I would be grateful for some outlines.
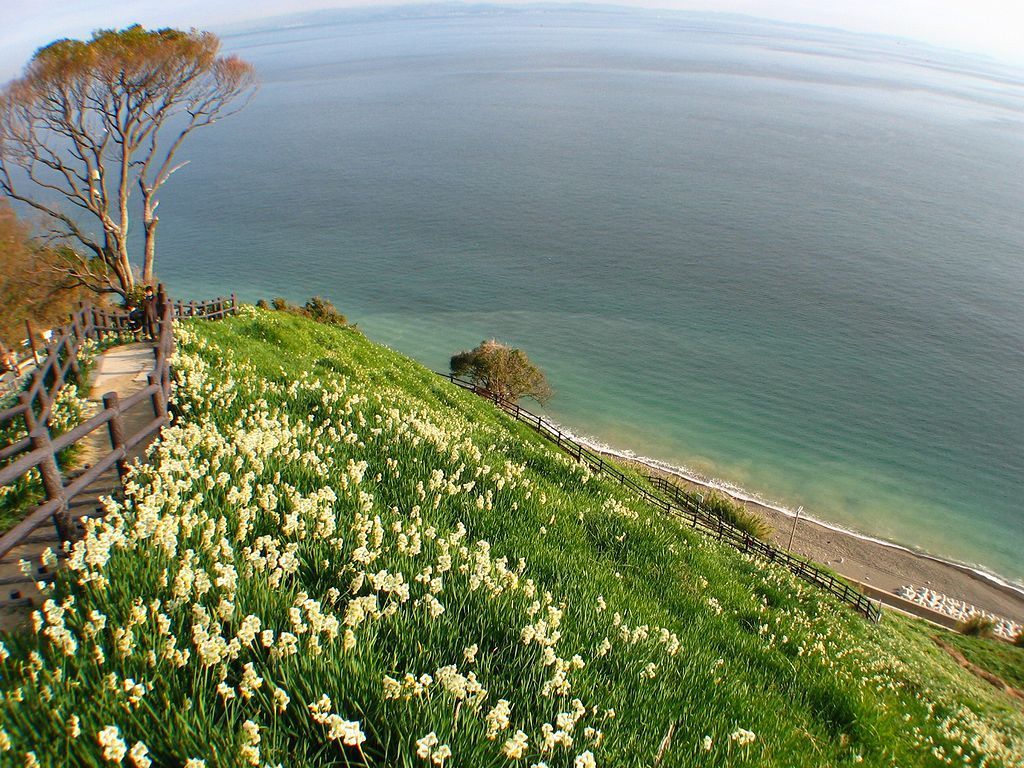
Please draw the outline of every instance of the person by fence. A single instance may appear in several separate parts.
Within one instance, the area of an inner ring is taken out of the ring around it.
[[[145,320],[145,312],[132,301],[129,301],[126,306],[127,314],[127,325],[128,329],[132,334],[134,339],[138,341],[144,326]]]
[[[160,308],[160,304],[152,286],[146,285],[143,300],[144,326],[144,330],[146,337],[151,341],[157,340]]]

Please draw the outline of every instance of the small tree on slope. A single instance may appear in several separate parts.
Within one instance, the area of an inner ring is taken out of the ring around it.
[[[544,405],[553,395],[553,391],[544,374],[527,356],[522,350],[510,347],[492,339],[483,342],[473,350],[460,352],[450,359],[451,373],[456,376],[467,378],[478,386],[504,399],[515,402],[524,397],[529,397]]]

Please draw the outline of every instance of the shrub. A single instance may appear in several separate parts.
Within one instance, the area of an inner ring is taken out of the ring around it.
[[[474,350],[460,352],[450,359],[450,371],[455,376],[467,378],[479,387],[506,400],[514,402],[525,396],[544,404],[552,397],[553,391],[544,374],[527,356],[522,350],[510,347],[493,339],[481,342]]]
[[[334,304],[320,296],[314,296],[308,300],[304,306],[305,314],[312,319],[319,322],[336,325],[347,325],[347,318],[335,308]]]
[[[302,306],[291,305],[284,297],[276,297],[272,299],[269,306],[278,311],[282,311],[311,319],[317,322],[333,325],[344,326],[348,325],[346,317],[328,300],[320,296],[313,296]],[[257,307],[264,308],[269,307],[264,299],[257,303]]]
[[[270,305],[266,299],[260,298],[256,303],[256,307],[265,310],[270,309]]]
[[[994,635],[995,621],[990,617],[980,613],[974,613],[966,619],[958,624],[957,630],[965,635],[979,637],[991,637]]]
[[[1024,629],[1022,629],[1016,636],[1014,640],[1014,644],[1015,646],[1024,648]]]
[[[145,295],[145,285],[139,284],[125,294],[122,306],[125,307],[129,304],[132,304],[137,307],[142,307]]]
[[[757,539],[766,540],[771,536],[772,529],[769,523],[757,514],[750,511],[744,506],[721,494],[713,491],[703,499],[702,508],[744,532]]]

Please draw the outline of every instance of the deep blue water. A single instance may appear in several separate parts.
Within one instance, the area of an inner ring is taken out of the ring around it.
[[[440,369],[452,353],[494,336],[523,348],[546,369],[558,393],[548,413],[577,431],[718,478],[821,518],[1024,580],[1024,447],[1024,74],[1002,66],[891,40],[721,18],[632,12],[505,11],[455,16],[322,18],[315,26],[267,29],[225,37],[226,46],[257,65],[264,85],[245,112],[197,135],[182,153],[191,162],[167,185],[161,207],[159,273],[176,294],[200,297],[236,290],[243,298],[328,296],[372,337]]]

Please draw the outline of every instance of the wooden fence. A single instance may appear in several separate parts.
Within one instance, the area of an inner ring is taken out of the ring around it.
[[[455,384],[490,400],[511,416],[532,428],[578,461],[587,465],[593,471],[612,478],[627,487],[651,505],[699,530],[742,551],[788,568],[794,575],[832,594],[876,624],[883,617],[880,605],[830,572],[813,563],[801,559],[771,544],[762,541],[739,529],[702,507],[700,503],[690,498],[677,486],[660,477],[646,476],[647,483],[665,496],[657,495],[625,473],[598,453],[588,448],[547,420],[468,381],[446,374],[440,374]]]
[[[22,420],[27,436],[0,447],[0,462],[7,462],[0,470],[0,486],[14,483],[35,468],[40,473],[46,500],[0,538],[0,557],[4,557],[40,526],[53,519],[60,542],[74,540],[78,532],[69,512],[69,503],[113,466],[122,482],[127,469],[127,458],[135,447],[157,433],[167,422],[171,380],[170,359],[174,351],[173,320],[177,317],[220,318],[237,312],[236,297],[198,303],[173,303],[164,299],[162,289],[158,298],[160,313],[158,337],[154,346],[154,369],[148,376],[148,385],[122,401],[116,392],[104,393],[102,411],[62,435],[53,436],[49,428],[49,419],[54,400],[65,382],[80,375],[78,356],[85,339],[103,340],[107,335],[130,332],[128,312],[85,306],[73,315],[69,324],[53,332],[45,357],[35,370],[29,383],[19,395],[17,405],[0,412],[0,426]],[[58,455],[94,432],[106,428],[112,449],[66,485],[59,463]],[[132,434],[125,434],[123,413],[148,400],[152,410],[152,419]]]

